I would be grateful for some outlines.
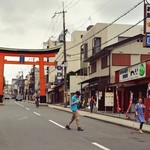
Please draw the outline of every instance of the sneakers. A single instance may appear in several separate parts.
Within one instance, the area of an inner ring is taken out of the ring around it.
[[[80,127],[79,128],[78,126],[77,131],[85,131]]]
[[[142,130],[138,130],[140,131],[138,132],[142,134],[144,132]]]
[[[85,131],[80,127],[79,128],[78,126],[77,131]],[[66,125],[66,129],[70,130],[72,129],[68,126],[70,125]]]
[[[66,129],[70,130],[72,129],[68,126],[70,125],[66,125]]]

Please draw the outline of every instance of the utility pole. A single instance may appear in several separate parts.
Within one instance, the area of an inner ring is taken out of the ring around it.
[[[63,62],[64,66],[64,103],[65,103],[64,107],[67,107],[67,95],[68,97],[67,92],[67,65],[66,50],[66,35],[65,20],[65,13],[68,12],[64,10],[64,1],[63,3],[63,11],[61,12],[55,13],[54,16],[57,14],[58,14],[62,13],[63,15],[63,42],[64,52],[63,50],[64,58]]]
[[[46,71],[46,80],[48,86],[49,83],[49,66],[47,66]],[[49,62],[49,57],[47,57],[47,62]],[[49,46],[47,46],[47,49],[49,49]]]
[[[65,21],[65,14],[66,12],[64,10],[64,2],[63,4],[63,37],[64,41],[63,39],[64,47],[64,99],[65,105],[63,106],[67,107],[67,95],[68,97],[67,90],[67,66],[66,51],[66,36]]]
[[[35,65],[33,65],[33,92],[32,90],[33,93],[32,94],[36,93],[35,92]],[[33,63],[35,60],[35,58],[33,58]]]

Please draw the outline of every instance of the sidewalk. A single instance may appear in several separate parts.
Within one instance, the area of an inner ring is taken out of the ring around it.
[[[130,128],[132,129],[133,127],[133,120],[126,119],[125,116],[126,115],[120,114],[120,117],[119,114],[114,115],[116,114],[107,114],[99,112],[97,113],[91,113],[83,109],[84,110],[79,110],[80,117],[81,116],[88,117],[93,119],[100,120],[106,122],[115,124]],[[48,107],[55,109],[57,109],[63,111],[70,112],[71,114],[71,112],[70,108],[66,107],[68,108],[65,108],[61,105],[53,105],[49,104]],[[148,124],[144,124],[143,127],[143,131],[146,132],[150,133],[150,125]],[[135,122],[134,125],[134,129],[137,129],[138,131],[139,127],[139,123]]]

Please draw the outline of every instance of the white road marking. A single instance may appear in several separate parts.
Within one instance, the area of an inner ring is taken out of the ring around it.
[[[33,113],[39,116],[40,116],[42,115],[36,112]]]
[[[16,104],[22,107],[25,107],[17,102],[15,102]]]
[[[23,117],[18,120],[23,120],[29,118],[27,117]]]
[[[50,122],[62,128],[66,128],[65,127],[51,120],[49,120]]]
[[[104,150],[111,150],[95,142],[92,142],[92,144]]]
[[[25,107],[26,110],[31,110],[29,108]]]

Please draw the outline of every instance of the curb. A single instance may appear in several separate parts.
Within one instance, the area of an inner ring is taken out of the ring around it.
[[[4,106],[5,104],[4,103],[0,103],[0,106]]]
[[[134,130],[138,132],[139,127],[139,123],[135,122],[133,121],[135,120],[129,120],[124,118],[120,118],[115,116],[111,116],[103,114],[93,113],[94,114],[98,116],[100,116],[98,117],[91,116],[87,114],[85,113],[89,113],[89,112],[81,110],[79,111],[80,115],[81,116],[95,120],[100,121],[106,122],[112,124],[113,124],[124,127],[128,128],[132,130]],[[61,107],[63,108],[59,108],[59,106],[57,107],[54,106],[54,108],[52,105],[48,105],[49,108],[55,109],[60,111],[64,111],[70,113],[71,113],[71,110],[69,110],[65,108]],[[146,133],[150,133],[150,129],[149,131],[150,126],[146,124],[145,123],[145,128],[144,126],[143,131]],[[102,118],[100,118],[101,115]],[[82,114],[81,114],[80,111],[81,113],[82,111]],[[134,127],[133,125],[134,123]],[[108,118],[105,118],[106,117]]]
[[[48,104],[46,103],[39,103],[39,106],[43,106],[48,107]],[[28,103],[36,104],[35,103],[34,101],[28,101]]]

